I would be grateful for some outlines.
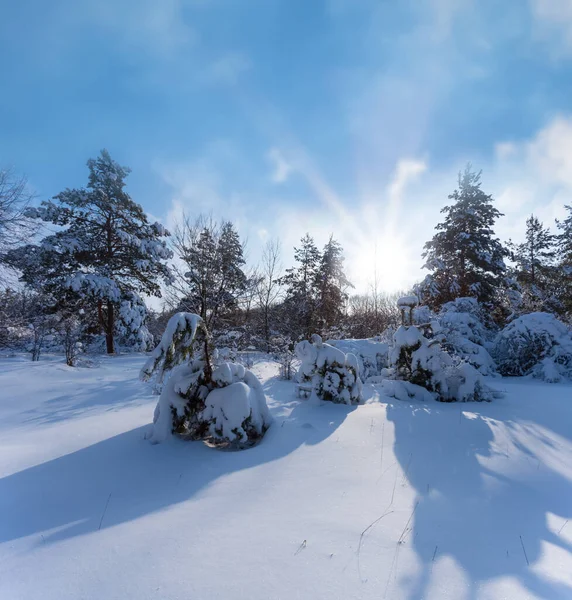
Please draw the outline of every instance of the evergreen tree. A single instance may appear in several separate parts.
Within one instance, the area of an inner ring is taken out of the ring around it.
[[[243,269],[245,264],[244,249],[234,225],[228,220],[219,225],[200,216],[193,224],[186,218],[175,234],[175,248],[188,270],[179,276],[177,289],[183,297],[180,303],[181,308],[196,312],[203,320],[210,330],[214,331],[224,315],[237,307],[239,298],[247,287],[247,277]]]
[[[431,271],[417,290],[423,303],[427,304],[436,309],[446,302],[465,296],[475,297],[479,302],[492,305],[496,294],[502,283],[506,268],[503,259],[505,252],[501,243],[494,235],[493,227],[497,219],[502,215],[493,205],[493,198],[481,190],[481,173],[474,173],[469,164],[463,173],[459,173],[458,188],[448,198],[454,202],[440,211],[446,215],[444,221],[436,226],[437,231],[432,240],[426,243],[423,256],[426,260],[424,267]]]
[[[294,257],[297,265],[286,270],[285,276],[281,279],[281,283],[286,286],[286,295],[285,304],[289,314],[289,325],[293,337],[303,336],[309,338],[316,327],[316,310],[319,292],[317,288],[318,276],[320,268],[321,255],[312,237],[307,233],[301,240],[301,246],[294,249]]]
[[[558,303],[555,297],[555,285],[556,273],[554,265],[555,251],[555,238],[533,214],[526,221],[526,230],[525,241],[520,244],[509,243],[512,260],[516,263],[515,278],[521,289],[523,299],[522,308],[526,312],[531,312],[541,310],[555,311]]]
[[[89,177],[86,189],[67,189],[55,197],[53,201],[44,201],[40,207],[27,209],[28,216],[57,226],[60,230],[44,238],[39,245],[28,245],[13,252],[10,261],[22,270],[22,281],[51,295],[56,303],[72,306],[87,305],[97,312],[97,320],[106,337],[107,353],[113,353],[117,309],[122,298],[130,292],[143,293],[160,297],[160,281],[170,279],[170,270],[164,262],[173,255],[162,238],[170,234],[158,223],[150,223],[141,206],[133,201],[125,189],[125,180],[131,170],[113,161],[107,151],[103,150],[98,158],[88,160]]]
[[[323,251],[317,275],[316,285],[318,294],[317,315],[321,328],[325,330],[341,321],[344,313],[344,307],[347,300],[347,289],[353,286],[345,275],[343,263],[344,259],[342,246],[331,236]]]
[[[572,205],[567,205],[565,208],[569,213],[564,221],[557,221],[557,226],[561,233],[557,236],[558,252],[558,263],[560,276],[559,287],[559,296],[567,312],[572,312]]]

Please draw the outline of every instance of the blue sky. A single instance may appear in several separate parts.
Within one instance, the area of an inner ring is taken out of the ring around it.
[[[128,191],[151,214],[172,227],[181,213],[213,212],[215,216],[232,218],[248,241],[250,258],[255,262],[266,239],[280,236],[286,265],[291,259],[293,244],[308,230],[321,245],[332,232],[345,246],[349,273],[359,291],[366,289],[376,269],[384,289],[404,287],[420,277],[422,243],[429,238],[460,170],[468,160],[483,171],[484,189],[494,194],[505,215],[498,233],[518,239],[526,216],[533,211],[550,225],[572,193],[572,0],[224,0],[23,0],[4,4],[0,24],[0,65],[4,83],[0,101],[0,161],[26,174],[41,199],[86,182],[86,160],[105,146],[118,161],[132,168]]]

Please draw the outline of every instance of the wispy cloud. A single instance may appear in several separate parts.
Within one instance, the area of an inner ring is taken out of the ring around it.
[[[292,166],[284,157],[281,151],[277,148],[273,148],[267,153],[268,160],[272,163],[273,169],[271,176],[271,181],[278,184],[283,183],[287,180],[292,170]]]

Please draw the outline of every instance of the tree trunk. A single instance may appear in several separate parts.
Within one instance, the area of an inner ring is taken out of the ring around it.
[[[114,354],[114,337],[113,333],[114,329],[114,310],[113,303],[108,300],[107,305],[107,325],[105,333],[106,333],[106,349],[108,354]]]
[[[105,330],[105,325],[103,315],[102,304],[102,300],[98,300],[97,308],[98,310],[98,315],[99,331],[100,333]]]

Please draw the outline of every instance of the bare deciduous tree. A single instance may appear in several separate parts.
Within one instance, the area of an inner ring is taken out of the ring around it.
[[[264,339],[266,344],[266,350],[270,351],[270,315],[272,306],[278,301],[281,293],[281,289],[280,278],[282,274],[281,253],[281,245],[279,240],[269,240],[266,245],[263,251],[259,275],[259,282],[257,288],[257,303],[262,315],[264,335]]]
[[[13,169],[0,167],[0,262],[4,253],[26,240],[35,231],[35,225],[25,216],[25,211],[34,197],[29,188],[26,177],[15,174]],[[0,269],[0,283],[4,283],[5,277]]]

